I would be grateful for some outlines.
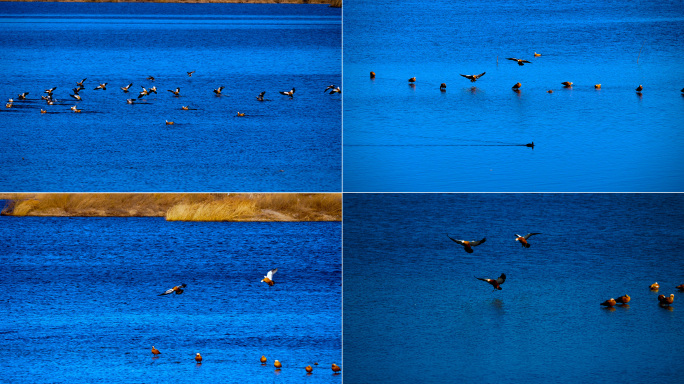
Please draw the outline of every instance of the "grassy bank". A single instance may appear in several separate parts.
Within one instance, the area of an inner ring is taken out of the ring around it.
[[[166,3],[238,3],[261,4],[330,4],[331,7],[341,7],[341,0],[0,0],[0,2],[5,1],[10,1],[53,2],[143,2]]]
[[[170,221],[342,221],[341,194],[227,194],[205,193],[141,193],[137,194],[123,193],[46,193],[44,194],[0,194],[0,199],[9,200],[0,214],[10,216],[73,216],[96,217],[164,217]]]

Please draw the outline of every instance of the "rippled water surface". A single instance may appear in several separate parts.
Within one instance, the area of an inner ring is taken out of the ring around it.
[[[326,86],[341,82],[341,10],[323,5],[245,4],[57,3],[1,3],[0,14],[0,65],[5,73],[0,81],[0,96],[4,97],[0,119],[0,167],[4,168],[0,191],[339,191],[341,187],[341,96],[321,93]],[[140,103],[129,105],[126,100],[155,85],[159,93],[140,98]],[[39,98],[53,86],[57,105],[48,105]],[[79,103],[70,96],[78,81],[86,78]],[[277,93],[296,89],[293,100]],[[256,95],[265,90],[265,102],[256,101]],[[222,97],[216,97],[213,90],[223,85]],[[107,90],[93,90],[98,84],[107,82]],[[9,97],[14,99],[13,108],[4,108]],[[18,100],[17,95],[29,91],[27,100]],[[84,112],[74,114],[69,108],[75,105]],[[168,90],[180,89],[180,97],[174,97]],[[119,88],[133,83],[128,94]],[[185,72],[196,71],[190,78]]]
[[[340,383],[340,376],[333,376],[330,365],[341,361],[341,223],[205,223],[169,222],[155,218],[0,218],[3,240],[0,244],[0,279],[6,289],[0,304],[5,319],[0,325],[0,346],[9,357],[0,361],[0,382],[100,383],[105,382],[203,382]],[[270,268],[278,268],[273,288],[259,281]],[[180,283],[188,284],[183,295],[157,295]],[[320,366],[307,378],[304,367],[316,363]],[[201,366],[195,365],[194,356],[199,351],[205,360]],[[272,363],[277,359],[283,363],[282,371],[276,372]],[[153,345],[161,351],[160,357],[153,358],[150,350]],[[258,360],[263,354],[269,359],[264,367]]]
[[[684,236],[684,196],[661,194],[449,194],[382,194],[370,195],[346,194],[344,201],[344,344],[345,382],[439,383],[454,382],[629,382],[681,382],[684,347],[684,296],[674,288],[684,282],[684,258],[680,252]],[[600,302],[626,294],[632,297],[628,307],[609,310],[600,306]],[[471,254],[445,236],[474,241],[486,237],[486,242],[475,247]],[[497,278],[503,272],[507,277],[500,291],[474,277]],[[657,294],[676,295],[670,310],[658,306]],[[522,248],[513,235],[541,232],[529,238],[530,248]],[[651,293],[649,285],[657,281],[661,291]]]
[[[557,2],[542,0],[523,2],[508,0],[483,2],[461,1],[347,1],[344,6],[344,191],[456,191],[477,192],[500,191],[684,191],[684,127],[680,116],[684,115],[684,72],[683,57],[684,5],[678,1],[646,2],[600,1]],[[487,72],[475,84],[460,76],[477,74]],[[521,66],[505,58],[524,58],[532,63]],[[570,80],[575,86],[566,90],[560,83]],[[513,92],[511,86],[520,81],[520,93]],[[634,91],[641,83],[644,88],[641,97]],[[409,86],[407,80],[416,76],[415,86]],[[440,92],[440,83],[447,83],[446,92]],[[369,71],[377,73],[374,80],[369,79]],[[524,144],[535,143],[534,150]]]

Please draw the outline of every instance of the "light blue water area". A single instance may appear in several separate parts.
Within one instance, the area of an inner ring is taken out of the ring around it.
[[[344,287],[343,352],[346,381],[408,383],[482,382],[486,383],[521,382],[679,382],[684,364],[684,297],[675,287],[684,283],[684,259],[680,253],[684,235],[684,195],[661,194],[346,194],[344,201]],[[628,307],[607,309],[599,303],[626,294],[632,297]],[[464,247],[448,239],[447,234],[458,240],[487,240],[466,254]],[[477,277],[497,279],[503,272],[508,276],[498,292]],[[675,294],[675,300],[670,309],[660,308],[656,296]],[[530,248],[524,248],[514,240],[516,234],[523,234],[541,232],[529,238]],[[650,283],[659,282],[660,292],[649,291]]]
[[[6,293],[0,301],[4,320],[0,326],[0,346],[9,356],[0,363],[0,382],[100,383],[105,382],[246,382],[299,383],[305,380],[317,383],[333,383],[341,381],[330,369],[332,363],[341,364],[341,223],[211,223],[169,222],[156,218],[12,218],[2,216],[0,222],[3,240],[0,244],[0,278]],[[260,281],[270,268],[278,268],[272,288]],[[157,295],[182,283],[188,284],[183,294]],[[193,358],[198,351],[204,357],[203,365],[197,366]],[[317,362],[318,366],[308,378],[304,368]],[[278,358],[284,367],[277,372],[272,363]],[[158,358],[152,358],[152,345],[162,352]],[[269,359],[265,367],[258,361],[263,354]]]
[[[344,191],[458,191],[475,192],[498,191],[684,191],[684,128],[680,120],[684,112],[684,66],[680,58],[684,55],[684,5],[680,2],[575,1],[571,2],[498,0],[487,2],[453,1],[389,1],[365,2],[352,0],[344,3]],[[475,84],[460,76],[485,73]],[[521,66],[505,58],[526,59],[532,63]],[[510,88],[517,82],[523,83],[518,94]],[[639,97],[634,90],[640,83],[645,88]],[[567,90],[560,83],[569,81],[575,85]],[[446,92],[440,92],[440,83],[447,83]],[[417,77],[413,88],[406,80]],[[374,81],[369,78],[370,70],[376,73]],[[523,145],[534,142],[534,149]]]
[[[321,92],[330,84],[341,84],[341,10],[323,5],[244,4],[56,3],[5,3],[0,8],[0,56],[4,75],[0,82],[0,94],[4,98],[0,118],[0,165],[2,171],[1,191],[341,191],[341,96]],[[143,97],[140,104],[127,105],[126,98],[136,98],[142,89],[157,86],[158,93]],[[47,105],[40,97],[53,86],[57,105]],[[70,96],[78,81],[86,78],[79,103]],[[297,89],[292,99],[278,92]],[[265,90],[265,102],[256,101],[256,95]],[[213,90],[224,85],[221,98],[214,95]],[[107,82],[107,90],[93,90],[98,84]],[[17,100],[20,93],[29,91],[28,100]],[[76,104],[84,112],[75,114],[69,109]],[[4,108],[9,97],[15,100],[12,108]],[[180,89],[180,97],[174,97],[168,90]],[[119,88],[134,83],[127,94]],[[196,71],[190,78],[185,72]]]

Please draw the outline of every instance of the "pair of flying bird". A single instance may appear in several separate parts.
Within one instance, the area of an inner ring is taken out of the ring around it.
[[[453,241],[463,246],[465,251],[468,253],[473,253],[473,247],[481,244],[486,241],[486,237],[478,241],[471,241],[459,240],[452,238],[447,234],[447,236]],[[516,234],[515,241],[519,241],[523,247],[528,248],[531,246],[527,241],[528,237],[538,234],[542,233],[529,233],[523,236]]]

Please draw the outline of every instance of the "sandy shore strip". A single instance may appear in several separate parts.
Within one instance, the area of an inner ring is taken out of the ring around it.
[[[275,221],[342,221],[342,195],[338,193],[248,193],[244,194],[208,193],[5,193],[0,195],[0,200],[6,200],[0,215],[17,217],[32,216],[75,217],[164,217],[169,221],[250,221],[254,222]]]

